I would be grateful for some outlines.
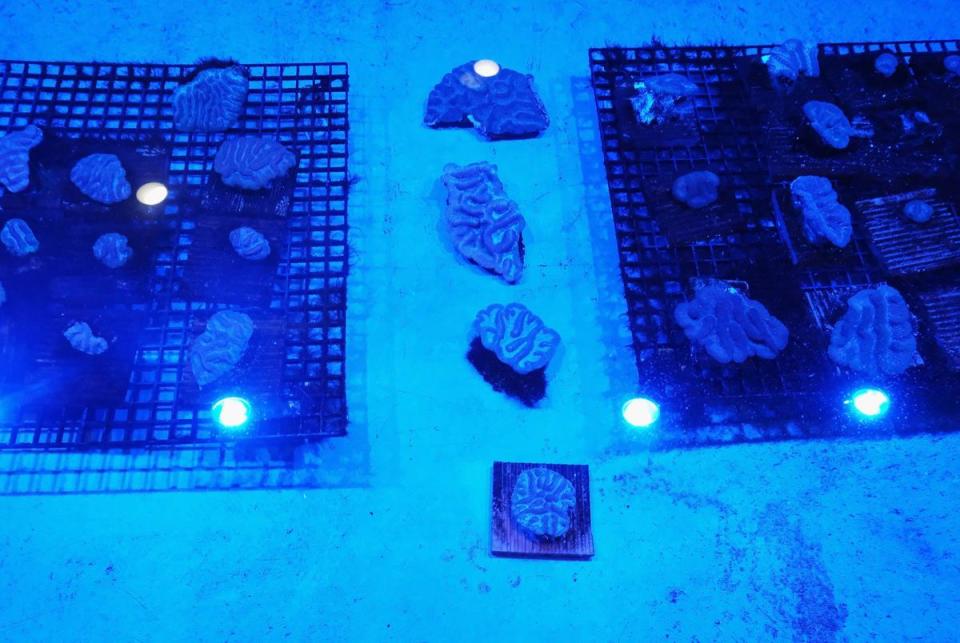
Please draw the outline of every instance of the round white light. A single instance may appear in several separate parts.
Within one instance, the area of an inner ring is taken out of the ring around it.
[[[157,182],[148,182],[139,187],[136,193],[137,200],[144,205],[151,206],[162,203],[168,197],[168,189],[164,184]]]
[[[497,75],[501,69],[498,63],[489,59],[482,59],[476,61],[473,66],[473,70],[477,75],[485,78],[489,78]]]
[[[650,427],[658,421],[660,416],[660,409],[658,405],[650,399],[644,398],[635,398],[626,402],[622,408],[622,415],[625,421],[633,427],[642,428]]]
[[[857,390],[852,396],[852,403],[856,411],[865,418],[875,418],[885,415],[889,409],[891,401],[888,395],[882,390],[870,388]]]
[[[233,429],[241,428],[249,422],[252,409],[248,401],[239,397],[228,397],[220,400],[215,403],[212,408],[213,419],[224,428]]]

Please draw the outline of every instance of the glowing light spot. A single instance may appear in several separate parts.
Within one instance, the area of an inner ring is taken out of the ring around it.
[[[150,206],[156,205],[163,202],[168,197],[168,189],[164,184],[157,182],[149,182],[139,187],[136,193],[136,197],[139,202],[145,205]]]
[[[245,399],[238,397],[227,397],[216,402],[211,409],[214,421],[223,427],[229,429],[239,429],[245,426],[249,422],[252,410],[250,403]]]
[[[473,70],[477,75],[485,78],[489,78],[497,75],[500,71],[500,67],[498,63],[492,60],[486,59],[476,60],[473,66]]]
[[[629,425],[639,428],[646,428],[651,426],[659,420],[660,414],[660,408],[656,403],[649,399],[645,398],[635,398],[626,402],[622,408],[622,415],[624,419]]]
[[[870,388],[866,388],[855,391],[848,403],[851,403],[858,414],[865,418],[876,418],[881,417],[886,414],[889,409],[891,401],[888,395],[882,390]]]

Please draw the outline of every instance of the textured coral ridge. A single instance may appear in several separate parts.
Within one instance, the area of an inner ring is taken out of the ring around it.
[[[871,376],[900,374],[913,364],[916,351],[916,341],[913,331],[910,311],[901,294],[890,286],[882,285],[877,287],[860,291],[848,300],[847,310],[832,331],[828,353],[831,359],[856,371]]]
[[[431,127],[449,127],[464,126],[472,123],[486,138],[523,138],[537,135],[548,127],[549,121],[545,108],[533,87],[532,77],[503,67],[495,76],[487,78],[474,73],[472,62],[460,66],[445,75],[439,84],[434,87],[428,98],[424,120],[425,124]]]
[[[712,358],[721,363],[735,362],[740,363],[753,356],[772,360],[786,347],[789,337],[789,330],[761,304],[750,299],[726,284],[712,283],[698,289],[692,301],[679,304],[675,310],[675,318],[691,341],[703,347]]]
[[[15,218],[7,221],[0,232],[0,240],[9,252],[15,256],[21,257],[36,252],[39,248],[39,242],[27,222],[22,219]]]
[[[802,75],[814,78],[820,75],[820,62],[817,57],[818,53],[818,48],[816,44],[809,44],[793,38],[780,45],[773,48],[767,61],[767,70],[770,74],[770,78],[775,82],[782,80],[794,81]]]
[[[520,279],[523,267],[520,245],[525,222],[515,202],[505,196],[502,184],[498,178],[496,165],[483,162],[465,166],[449,165],[444,169],[443,182],[448,191],[446,214],[447,227],[456,248],[463,256],[484,268],[500,275],[509,283],[515,283]]]
[[[258,261],[266,258],[270,253],[270,248],[268,240],[258,231],[250,227],[241,227],[235,229],[230,232],[229,237],[231,244],[239,256],[250,261]]]
[[[205,331],[197,337],[191,348],[190,357],[191,368],[198,384],[203,386],[218,379],[234,368],[244,356],[254,329],[253,321],[248,315],[234,311],[221,311],[211,316],[207,323]]]
[[[698,209],[709,205],[717,200],[720,178],[714,173],[710,171],[696,171],[677,177],[672,186],[672,193],[674,198],[692,208]]]
[[[124,235],[117,233],[107,233],[100,236],[93,245],[93,250],[94,256],[106,266],[110,268],[118,268],[124,265],[133,256],[133,251],[128,245],[128,240]]]
[[[772,49],[766,63],[770,77],[776,82],[782,79],[796,81],[801,74],[810,77],[819,77],[818,46],[815,44],[809,44],[797,39],[791,39]]]
[[[64,331],[64,336],[73,348],[83,353],[90,355],[99,355],[105,352],[108,347],[108,343],[106,339],[94,335],[90,326],[84,322],[75,322]]]
[[[546,366],[555,353],[560,343],[560,337],[557,332],[546,327],[542,321],[521,304],[513,303],[504,306],[498,304],[490,305],[478,314],[474,323],[475,329],[484,347],[496,354],[498,359],[520,374],[526,374]]]
[[[227,130],[237,122],[247,95],[248,79],[239,65],[226,68],[209,69],[199,72],[193,80],[175,90],[172,98],[175,126],[179,131],[194,131],[213,132]]]
[[[132,192],[131,186],[127,180],[125,171],[118,157],[112,154],[95,153],[85,157],[78,161],[71,170],[70,178],[79,190],[92,199],[105,204],[113,204],[128,199]]]
[[[33,125],[29,125],[20,131],[8,133],[0,139],[0,185],[12,192],[20,192],[29,185],[29,151],[43,140],[43,133],[39,128]],[[4,191],[0,189],[0,196]]]
[[[804,232],[807,239],[812,243],[828,242],[843,249],[849,242],[852,235],[852,224],[850,211],[838,201],[838,196],[828,178],[816,176],[800,176],[791,183],[791,192],[795,207],[801,210],[804,221]]]
[[[214,168],[222,177],[225,184],[249,190],[256,190],[264,188],[274,179],[284,175],[297,163],[294,154],[274,139],[254,136],[244,136],[228,139],[222,144],[215,157]]]
[[[535,467],[524,470],[517,478],[511,497],[511,517],[524,531],[541,538],[560,538],[569,531],[571,524],[570,514],[577,504],[574,487],[571,482],[559,473],[544,467]]]

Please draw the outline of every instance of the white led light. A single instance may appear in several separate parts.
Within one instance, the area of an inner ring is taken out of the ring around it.
[[[251,413],[251,405],[245,399],[238,397],[228,397],[220,400],[215,403],[212,408],[213,419],[224,428],[233,429],[241,428],[249,422]]]
[[[161,203],[167,198],[168,194],[167,188],[164,184],[157,182],[149,182],[139,187],[136,193],[137,200],[144,205],[151,206]]]
[[[633,427],[642,428],[650,427],[657,422],[660,416],[660,407],[654,402],[646,398],[635,398],[626,402],[622,408],[622,415],[625,421]]]
[[[500,71],[500,67],[498,63],[489,59],[482,59],[476,61],[473,66],[473,70],[477,75],[485,78],[489,78],[497,75]]]
[[[856,391],[852,397],[852,403],[857,412],[862,416],[866,418],[874,418],[882,416],[889,410],[890,404],[890,398],[884,391],[877,389],[867,388]]]

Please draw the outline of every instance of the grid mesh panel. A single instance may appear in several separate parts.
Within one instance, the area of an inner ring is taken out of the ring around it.
[[[24,406],[0,419],[0,447],[113,447],[198,444],[223,440],[210,419],[209,403],[186,390],[189,344],[210,314],[225,305],[184,295],[182,281],[201,210],[191,198],[214,189],[213,158],[225,136],[247,134],[272,136],[297,153],[299,162],[295,176],[276,208],[285,212],[286,236],[270,290],[269,306],[249,312],[256,321],[264,320],[264,345],[277,354],[276,378],[261,389],[242,392],[253,400],[263,400],[251,431],[239,438],[254,441],[301,441],[345,433],[347,415],[344,382],[347,251],[348,69],[345,63],[247,65],[249,88],[244,110],[236,126],[226,133],[187,133],[174,131],[170,97],[174,89],[197,73],[195,66],[0,61],[0,132],[36,123],[49,135],[92,140],[153,141],[164,147],[169,159],[167,182],[171,193],[163,208],[162,223],[170,232],[153,251],[149,300],[137,306],[147,318],[136,353],[126,397],[111,404],[64,407],[45,401]]]
[[[859,221],[847,253],[841,257],[808,249],[790,208],[788,189],[771,176],[763,130],[765,104],[757,104],[743,69],[747,61],[759,61],[771,45],[734,47],[663,47],[591,49],[590,64],[630,327],[639,370],[640,390],[664,402],[666,441],[689,445],[719,442],[842,434],[853,429],[837,419],[835,410],[857,379],[835,367],[826,355],[830,326],[855,288],[891,280],[872,253],[867,228]],[[740,286],[787,324],[791,331],[790,345],[776,360],[751,359],[742,365],[720,365],[693,347],[673,318],[674,307],[691,297],[698,283],[718,278]],[[628,101],[634,81],[663,73],[678,73],[699,87],[692,103],[695,128],[678,134],[666,125],[659,136],[640,133]],[[681,209],[669,203],[671,182],[683,173],[707,168],[719,174],[728,192],[724,210],[736,212],[695,240],[671,237],[669,219]],[[960,387],[956,374],[945,373],[937,359],[928,359],[897,384],[902,413],[945,391],[955,399]],[[958,40],[927,43],[846,43],[820,46],[820,57],[851,55],[888,49],[906,53],[957,52]],[[895,284],[918,309],[921,290],[950,277],[940,274]],[[947,414],[954,423],[936,428],[958,429],[956,407],[930,406],[931,424]],[[921,430],[922,423],[912,422],[896,430]],[[921,342],[921,354],[927,357],[937,350]],[[922,335],[925,321],[917,320]]]

